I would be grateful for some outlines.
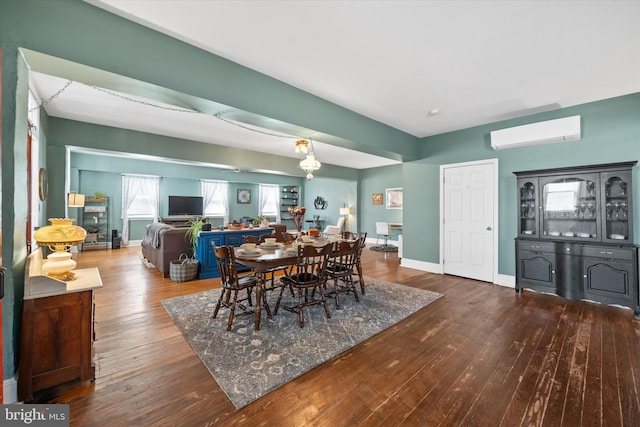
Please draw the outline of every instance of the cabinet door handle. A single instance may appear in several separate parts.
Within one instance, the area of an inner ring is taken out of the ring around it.
[[[554,274],[557,272],[554,270],[552,270],[551,273]]]
[[[599,253],[604,254],[612,255],[614,253],[612,252],[606,251],[602,251]]]

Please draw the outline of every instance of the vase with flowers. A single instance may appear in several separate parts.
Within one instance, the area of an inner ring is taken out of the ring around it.
[[[306,208],[301,206],[292,206],[287,209],[295,225],[299,234],[301,232],[302,226],[303,221],[306,210]]]

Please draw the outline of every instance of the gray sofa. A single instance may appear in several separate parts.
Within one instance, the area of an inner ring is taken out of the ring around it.
[[[185,253],[189,257],[193,256],[192,246],[186,235],[189,228],[178,228],[160,223],[153,223],[148,226],[143,240],[141,244],[143,257],[150,263],[154,265],[165,277],[169,277],[170,261],[179,259],[181,254]]]

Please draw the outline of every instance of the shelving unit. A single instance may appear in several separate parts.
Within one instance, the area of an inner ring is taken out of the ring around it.
[[[299,191],[297,186],[291,186],[289,187],[282,187],[281,190],[280,204],[281,206],[281,221],[286,221],[293,222],[288,212],[288,208],[294,206],[299,206]]]
[[[103,198],[86,198],[84,207],[82,211],[81,225],[87,232],[87,236],[82,246],[82,250],[107,249],[109,237],[109,197]]]
[[[640,293],[638,281],[638,248],[633,243],[632,169],[637,162],[632,162],[531,171],[516,172],[518,187],[518,236],[516,240],[516,294],[524,288],[553,293],[568,299],[582,299],[625,306],[633,309],[636,318],[640,318]]]

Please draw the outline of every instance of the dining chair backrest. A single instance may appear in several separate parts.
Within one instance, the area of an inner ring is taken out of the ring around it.
[[[252,235],[245,235],[243,236],[242,237],[242,242],[245,243],[250,243],[259,244],[264,243],[266,238],[271,236],[267,235],[262,235],[258,236]]]
[[[376,222],[376,234],[381,235],[389,235],[389,226],[387,222]]]
[[[307,281],[312,277],[319,282],[326,280],[327,274],[326,270],[329,257],[333,248],[333,244],[329,243],[323,246],[307,245],[302,245],[298,247],[297,262],[293,269],[293,274],[297,276],[302,281]]]
[[[282,235],[282,239],[284,243],[289,243],[295,241],[296,238],[290,233],[286,232],[283,232]]]
[[[336,244],[331,255],[331,265],[339,266],[339,269],[344,271],[345,273],[352,272],[358,259],[358,253],[361,249],[359,240],[355,240],[353,241],[346,241],[336,242]]]
[[[221,284],[223,288],[232,288],[238,286],[238,278],[234,248],[231,246],[217,246],[212,242],[213,249],[220,274]]]
[[[356,234],[353,233],[349,231],[344,231],[342,234],[342,238],[348,240],[353,240],[356,238]]]

